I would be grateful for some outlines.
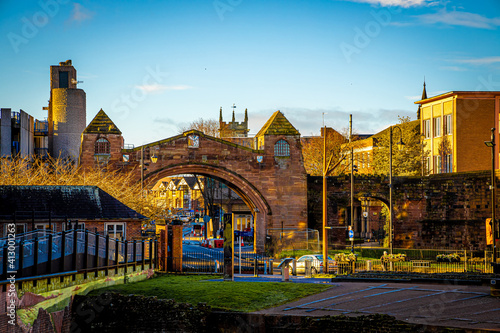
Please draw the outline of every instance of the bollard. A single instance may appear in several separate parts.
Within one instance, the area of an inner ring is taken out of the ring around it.
[[[282,269],[282,282],[288,282],[289,280],[289,266],[282,266],[281,271]]]
[[[294,258],[292,262],[292,275],[295,276],[297,275],[296,263],[296,259]]]
[[[267,275],[268,273],[268,263],[267,259],[264,263],[264,274]]]
[[[258,259],[256,258],[254,258],[254,277],[258,277]]]
[[[273,265],[273,261],[271,258],[270,263],[270,274],[273,275],[274,275],[274,273],[273,269],[274,269]]]

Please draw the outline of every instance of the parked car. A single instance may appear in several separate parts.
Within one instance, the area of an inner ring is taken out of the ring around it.
[[[323,255],[319,254],[313,254],[311,255],[306,255],[302,256],[298,259],[297,260],[296,265],[297,273],[305,273],[305,262],[309,259],[312,263],[312,274],[323,273]],[[333,270],[333,268],[336,264],[336,262],[330,257],[328,257],[329,269],[329,271]]]

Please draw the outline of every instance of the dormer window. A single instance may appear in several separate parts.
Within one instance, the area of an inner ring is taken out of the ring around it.
[[[274,156],[277,157],[289,157],[290,155],[290,148],[288,142],[282,139],[278,141],[277,141],[274,146]]]

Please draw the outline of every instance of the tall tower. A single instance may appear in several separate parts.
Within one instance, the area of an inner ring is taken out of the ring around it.
[[[49,128],[48,137],[49,151],[50,155],[56,158],[71,159],[74,163],[78,163],[81,139],[81,135],[86,127],[86,95],[84,90],[75,88],[78,82],[75,68],[72,66],[71,59],[64,62],[60,62],[58,66],[50,66],[50,96],[48,112],[48,120]]]

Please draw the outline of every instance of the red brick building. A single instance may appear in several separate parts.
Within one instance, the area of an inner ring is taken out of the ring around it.
[[[58,232],[75,228],[87,229],[94,232],[98,232],[102,235],[108,235],[112,238],[125,239],[132,239],[141,236],[141,224],[147,218],[136,212],[96,186],[0,186],[0,224],[2,238],[7,232],[7,225],[15,223],[16,227],[16,235],[35,230],[50,230],[54,232]]]

